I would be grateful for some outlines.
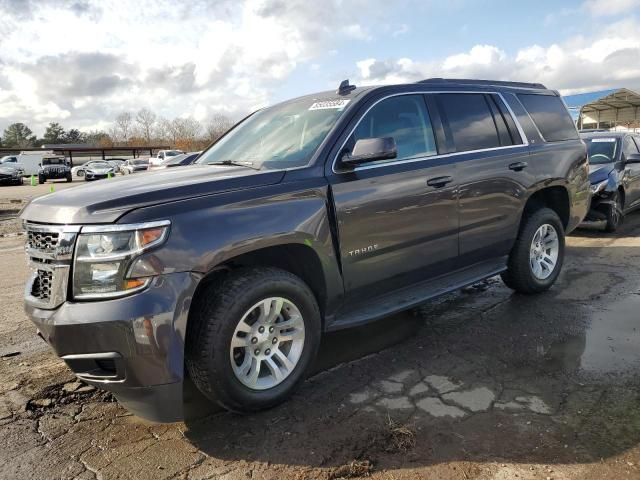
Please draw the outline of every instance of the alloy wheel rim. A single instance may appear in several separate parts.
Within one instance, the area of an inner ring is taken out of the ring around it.
[[[265,390],[275,387],[289,377],[299,362],[304,347],[305,329],[302,314],[296,305],[289,300],[281,297],[269,297],[253,305],[243,316],[236,327],[230,343],[230,361],[235,376],[243,385],[253,390]]]
[[[551,224],[543,224],[537,230],[532,239],[530,250],[530,265],[533,275],[540,280],[545,280],[550,277],[554,271],[557,264],[559,253],[559,240],[557,231]]]

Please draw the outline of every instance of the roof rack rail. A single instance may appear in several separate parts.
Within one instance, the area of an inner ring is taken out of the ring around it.
[[[473,85],[490,85],[521,88],[538,89],[547,89],[542,83],[532,83],[522,82],[489,80],[467,79],[457,79],[435,78],[424,79],[416,83],[453,83]]]

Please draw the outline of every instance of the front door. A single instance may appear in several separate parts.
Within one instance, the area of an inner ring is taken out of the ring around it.
[[[453,269],[458,253],[458,222],[455,167],[449,158],[429,158],[438,154],[433,125],[423,94],[409,94],[389,97],[379,101],[362,117],[347,142],[346,147],[349,151],[359,138],[394,137],[399,154],[396,159],[363,164],[352,171],[341,170],[339,161],[336,172],[330,178],[338,223],[339,242],[343,268],[347,305],[360,303],[381,294],[394,291]]]
[[[634,208],[640,205],[640,164],[636,163],[629,163],[624,165],[626,179],[626,189],[625,208]],[[623,162],[630,154],[640,154],[639,147],[631,136],[626,136],[623,141]]]

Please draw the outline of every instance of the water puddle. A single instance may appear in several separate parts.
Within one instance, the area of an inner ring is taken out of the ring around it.
[[[571,337],[567,340],[552,346],[547,353],[547,358],[552,368],[567,371],[579,370],[587,373],[602,374],[620,374],[631,373],[635,375],[640,371],[640,295],[632,295],[614,303],[603,309],[592,313],[590,323],[582,334]]]

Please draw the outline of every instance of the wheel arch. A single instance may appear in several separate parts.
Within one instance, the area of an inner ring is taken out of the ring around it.
[[[194,294],[194,301],[204,288],[213,282],[220,281],[230,272],[239,268],[258,267],[267,267],[278,268],[289,272],[297,276],[308,285],[315,297],[323,319],[325,314],[328,296],[326,279],[320,256],[313,248],[305,243],[284,243],[282,244],[266,246],[242,253],[228,258],[223,262],[211,268],[204,276],[199,283]]]
[[[520,222],[520,228],[525,218],[540,208],[549,208],[557,213],[565,229],[567,229],[571,220],[571,206],[569,193],[566,187],[559,185],[545,187],[537,190],[530,195],[527,200],[523,209]]]

